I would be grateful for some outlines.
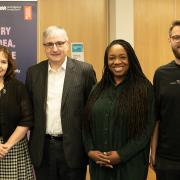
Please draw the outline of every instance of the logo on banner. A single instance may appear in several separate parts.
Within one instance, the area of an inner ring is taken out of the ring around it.
[[[12,11],[10,12],[15,11],[21,11],[21,6],[0,6],[0,11]]]
[[[7,9],[6,6],[0,6],[0,11],[3,11]]]
[[[32,20],[32,6],[24,6],[24,20]]]

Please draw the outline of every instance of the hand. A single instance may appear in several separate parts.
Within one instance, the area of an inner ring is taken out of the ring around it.
[[[111,166],[112,165],[116,165],[120,163],[120,157],[118,153],[116,152],[118,151],[110,151],[106,153],[107,156],[110,161]]]
[[[110,163],[110,161],[107,156],[107,154],[100,151],[94,150],[92,150],[88,152],[88,156],[98,164],[101,166],[110,167],[108,168],[113,168],[113,167]]]
[[[7,145],[5,144],[0,144],[0,159],[4,158],[7,154],[9,151],[9,149]]]

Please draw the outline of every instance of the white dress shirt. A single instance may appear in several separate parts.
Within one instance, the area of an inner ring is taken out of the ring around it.
[[[47,98],[46,115],[47,119],[46,126],[46,134],[48,134],[56,136],[60,134],[63,134],[62,130],[61,117],[61,107],[62,97],[64,82],[65,74],[66,70],[67,56],[61,67],[56,71],[55,70],[51,68],[50,64],[49,63],[48,70],[48,77],[47,94]]]

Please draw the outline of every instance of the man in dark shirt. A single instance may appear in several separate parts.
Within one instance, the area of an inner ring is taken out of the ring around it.
[[[172,24],[169,30],[169,41],[173,52],[176,59],[166,65],[162,66],[157,69],[155,73],[153,83],[154,81],[154,86],[156,98],[157,121],[152,138],[151,144],[151,148],[150,165],[155,169],[157,180],[180,180],[180,129],[179,131],[180,123],[180,89],[180,20],[175,20]]]

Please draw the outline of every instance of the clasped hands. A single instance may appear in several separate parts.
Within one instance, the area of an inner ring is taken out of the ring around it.
[[[97,150],[91,150],[88,152],[88,156],[98,164],[101,166],[104,166],[109,168],[113,168],[113,165],[115,165],[119,163],[120,163],[120,157],[118,153],[117,152],[117,151],[102,152]]]
[[[5,143],[6,144],[1,144],[0,142],[0,160],[5,157],[8,153],[10,149],[10,146],[9,145]]]

